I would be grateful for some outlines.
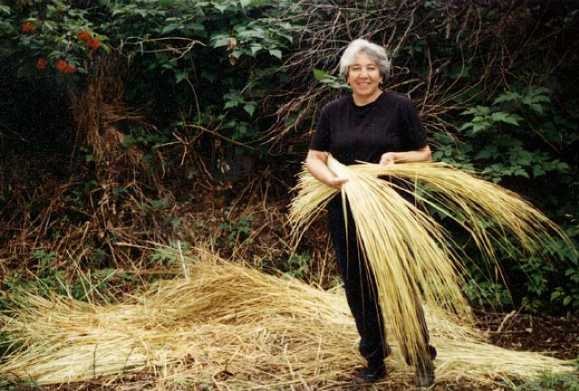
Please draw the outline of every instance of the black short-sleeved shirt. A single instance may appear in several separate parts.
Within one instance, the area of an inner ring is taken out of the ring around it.
[[[422,149],[426,144],[426,138],[424,129],[419,119],[413,103],[406,97],[400,94],[392,92],[383,92],[375,101],[364,106],[356,106],[351,95],[341,97],[324,106],[319,116],[315,133],[310,143],[309,149],[331,153],[337,160],[344,164],[354,164],[357,160],[367,162],[378,163],[382,154],[388,152],[401,152]]]

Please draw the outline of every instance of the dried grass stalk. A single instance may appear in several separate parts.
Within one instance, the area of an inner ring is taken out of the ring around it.
[[[426,348],[416,310],[416,306],[423,302],[434,312],[452,314],[469,323],[470,311],[461,289],[465,282],[464,254],[455,246],[448,232],[421,208],[405,199],[400,193],[409,192],[420,202],[427,204],[453,219],[467,230],[488,260],[494,262],[493,243],[508,244],[513,236],[524,249],[532,251],[545,245],[551,240],[547,232],[558,235],[572,245],[563,232],[545,216],[515,194],[470,174],[440,163],[418,163],[383,166],[375,164],[360,164],[344,166],[330,156],[327,165],[336,174],[349,180],[342,186],[342,202],[350,205],[361,247],[376,279],[378,299],[385,319],[391,329],[391,333],[399,345],[406,347],[410,360],[414,363]],[[308,226],[322,211],[337,190],[321,183],[304,170],[297,186],[298,194],[292,202],[289,219],[293,226],[292,236],[297,244]],[[396,177],[402,184],[384,181],[381,176]],[[415,183],[423,185],[422,192],[413,191]],[[404,186],[407,181],[411,186]]]
[[[359,358],[355,344],[356,331],[342,292],[321,291],[294,279],[271,276],[242,266],[224,262],[209,253],[199,251],[195,259],[185,256],[189,278],[162,281],[140,295],[132,297],[122,303],[99,306],[61,297],[46,299],[30,295],[22,296],[12,309],[12,315],[4,317],[2,331],[21,347],[9,356],[0,367],[0,379],[30,380],[40,385],[86,381],[108,384],[121,379],[127,387],[131,381],[142,388],[153,386],[157,389],[176,390],[188,386],[210,384],[231,389],[286,389],[301,385],[323,389],[346,388],[351,367]],[[455,381],[458,377],[479,384],[534,376],[545,370],[560,372],[572,370],[565,362],[535,353],[513,352],[484,343],[472,330],[428,313],[434,343],[440,348],[437,369],[438,381]],[[396,362],[390,362],[393,371],[385,383],[412,384],[412,375]]]

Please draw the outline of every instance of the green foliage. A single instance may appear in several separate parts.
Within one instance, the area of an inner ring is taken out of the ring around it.
[[[36,265],[33,275],[35,279],[31,280],[27,276],[28,273],[20,272],[12,273],[7,276],[2,283],[7,291],[12,292],[17,292],[22,289],[32,293],[43,295],[47,295],[51,292],[59,292],[64,295],[67,291],[66,285],[67,276],[64,268],[57,266],[57,262],[58,255],[54,252],[43,249],[37,249],[32,252],[31,256],[33,261]],[[71,289],[76,293],[78,293],[77,289]]]
[[[559,260],[554,266],[551,273],[548,277],[551,289],[550,300],[551,304],[566,311],[575,312],[579,310],[579,258],[576,252],[565,243],[560,240],[554,240],[551,245],[543,250],[544,257],[554,258]],[[578,224],[567,230],[568,235],[574,240],[575,248],[579,247],[577,244],[579,236],[579,225]],[[545,296],[539,296],[541,299]]]
[[[287,271],[283,274],[296,278],[303,279],[309,274],[310,270],[310,265],[312,261],[309,253],[298,253],[290,256],[287,262]]]
[[[231,91],[225,94],[224,97],[225,103],[224,108],[229,109],[237,107],[241,107],[250,115],[248,116],[253,116],[254,112],[255,112],[257,103],[254,101],[246,101],[244,97],[242,96],[240,91]]]
[[[73,206],[78,208],[82,208],[86,207],[90,193],[95,190],[98,186],[97,182],[93,179],[82,182],[75,186],[71,186],[68,192],[64,196],[64,201],[69,203]],[[88,159],[89,154],[84,156]]]
[[[543,87],[531,87],[524,94],[514,91],[509,91],[499,96],[494,100],[493,105],[504,103],[511,103],[516,106],[525,107],[536,114],[541,115],[545,114],[545,107],[551,103],[549,95],[552,92],[548,89]]]
[[[173,93],[156,98],[162,100],[165,107],[171,106],[172,100],[177,108],[191,105],[196,112],[193,119],[197,124],[213,127],[218,124],[220,132],[233,139],[248,141],[259,137],[259,129],[250,124],[259,112],[259,101],[264,97],[270,86],[284,77],[278,66],[283,54],[291,45],[294,27],[270,12],[269,2],[261,1],[214,1],[194,2],[182,1],[166,2],[142,1],[114,7],[115,16],[123,16],[113,20],[107,30],[115,32],[115,36],[126,45],[125,50],[131,49],[136,57],[135,68],[146,70],[147,74],[136,73],[134,82],[139,85],[131,85],[131,90],[139,97],[138,91],[147,90],[147,82],[164,83],[163,88]],[[162,74],[161,78],[151,79],[151,73]],[[288,2],[278,3],[282,10],[288,7]],[[127,19],[135,21],[127,27]]]
[[[16,27],[12,21],[13,13],[11,7],[4,5],[0,5],[0,37],[6,37],[16,35],[17,31]],[[2,50],[3,45],[0,45],[0,50]]]
[[[514,390],[519,391],[579,391],[579,378],[576,373],[556,374],[547,372],[542,374],[539,378],[524,383],[514,387]]]
[[[191,244],[185,241],[172,241],[166,246],[159,246],[155,248],[149,257],[149,260],[156,265],[173,266],[182,264],[182,257],[191,250]]]
[[[233,65],[244,56],[251,58],[264,53],[280,60],[282,59],[282,52],[281,48],[286,47],[293,41],[292,37],[290,33],[292,27],[289,23],[277,21],[271,18],[265,18],[234,26],[232,32],[224,33],[219,33],[211,36],[211,45],[215,48],[227,47],[229,53],[229,60]],[[277,29],[271,28],[276,24],[279,28]]]
[[[68,2],[53,0],[43,2],[31,7],[18,8],[10,9],[10,21],[12,28],[0,28],[0,35],[9,39],[6,43],[3,54],[16,59],[18,68],[17,76],[23,78],[40,77],[50,73],[54,77],[64,77],[72,74],[88,72],[93,56],[101,51],[108,52],[109,48],[104,42],[109,38],[105,35],[97,33],[94,28],[94,23],[90,20],[88,11],[74,7]],[[79,34],[84,33],[88,34],[83,39],[79,38]],[[47,61],[43,65],[40,61]]]
[[[152,149],[156,148],[165,143],[169,142],[169,138],[165,134],[158,132],[159,133],[148,132],[142,128],[131,128],[131,133],[125,136],[122,141],[122,146],[128,149],[133,146],[139,147],[145,150]]]
[[[489,306],[501,309],[512,305],[512,299],[509,292],[502,283],[489,281],[487,276],[478,276],[478,279],[472,278],[463,289],[470,303],[475,306],[482,308]]]
[[[226,241],[231,247],[239,243],[246,242],[249,238],[251,234],[252,228],[252,218],[249,216],[242,216],[238,219],[233,221],[227,220],[219,226],[225,236]]]
[[[134,275],[130,273],[110,268],[101,268],[99,264],[106,253],[102,249],[94,248],[87,251],[93,270],[82,270],[77,263],[72,271],[66,263],[60,263],[58,253],[41,249],[35,250],[31,255],[37,266],[33,273],[20,271],[10,272],[2,282],[2,290],[15,294],[19,292],[25,292],[46,297],[53,294],[65,295],[78,300],[90,300],[106,298],[127,285],[132,285],[137,281]],[[4,297],[0,296],[0,310],[5,309]]]
[[[330,74],[323,70],[314,68],[313,72],[314,78],[322,84],[327,86],[333,89],[340,90],[350,90],[350,86],[339,78]]]
[[[564,160],[566,156],[560,153],[578,140],[570,125],[552,102],[550,89],[533,86],[506,91],[500,94],[489,104],[479,104],[465,110],[461,114],[469,120],[457,126],[457,138],[447,134],[434,135],[439,145],[433,159],[441,160],[470,169],[477,169],[484,176],[507,187],[514,185],[514,190],[534,198],[538,207],[558,218],[560,223],[567,226],[568,235],[573,238],[577,237],[576,223],[571,222],[573,214],[577,212],[575,193],[553,194],[555,190],[577,186],[576,169]],[[573,311],[579,308],[579,292],[577,285],[579,266],[575,250],[559,239],[553,239],[550,245],[533,255],[527,255],[502,247],[497,255],[506,273],[509,288],[513,293],[514,305],[522,305],[530,311],[549,311],[554,308],[564,311]],[[491,282],[478,275],[477,280],[482,290],[482,299],[494,303],[509,304],[496,282]],[[475,288],[469,295],[473,300]]]
[[[442,148],[434,153],[434,158],[452,163],[469,162],[482,169],[482,174],[495,182],[499,182],[507,177],[537,178],[555,174],[569,174],[569,165],[541,147],[547,140],[548,134],[541,134],[536,128],[552,123],[556,116],[547,105],[550,103],[549,90],[541,87],[530,87],[521,92],[508,91],[500,95],[488,106],[478,105],[463,111],[461,115],[471,117],[468,121],[457,127],[464,144],[453,146],[451,140],[441,135],[437,136],[437,141],[442,144]]]
[[[18,76],[22,78],[55,78],[77,87],[82,85],[81,75],[91,71],[96,58],[110,53],[112,49],[130,59],[131,77],[127,79],[126,97],[130,104],[141,105],[156,102],[157,119],[168,124],[186,123],[188,117],[199,125],[215,128],[234,140],[251,141],[260,137],[260,128],[253,123],[259,112],[259,103],[266,95],[272,85],[278,85],[287,76],[278,69],[284,54],[292,45],[295,27],[280,17],[295,6],[288,1],[275,2],[275,9],[270,1],[245,0],[167,1],[138,0],[134,1],[101,1],[88,8],[57,0],[48,0],[32,6],[5,6],[0,11],[10,17],[0,25],[0,34],[7,38],[4,56],[17,59]],[[127,139],[126,144],[149,142],[142,137]],[[25,33],[18,27],[28,22]],[[47,63],[38,63],[39,59],[46,59]],[[98,40],[98,48],[91,47]]]
[[[490,108],[485,106],[477,106],[467,110],[462,113],[464,115],[473,115],[473,119],[459,128],[459,130],[464,131],[467,136],[471,137],[477,135],[477,133],[488,130],[501,123],[509,124],[519,126],[519,121],[523,119],[523,118],[515,114],[500,111],[492,112]]]
[[[506,285],[496,271],[492,273],[482,271],[477,265],[468,265],[472,278],[465,288],[465,292],[471,303],[483,307],[489,306],[504,309],[515,307],[521,307],[530,312],[553,313],[573,313],[579,309],[579,262],[577,254],[577,227],[567,229],[567,234],[571,239],[575,247],[570,247],[568,243],[559,238],[553,237],[547,245],[532,254],[523,253],[514,248],[501,246],[496,244],[497,251],[496,256],[504,273]],[[468,252],[476,255],[476,250],[465,241],[464,245]],[[458,239],[460,243],[460,235],[454,235]]]
[[[47,252],[43,249],[39,249],[32,252],[32,258],[37,261],[38,261],[39,267],[39,268],[43,269],[49,267],[50,267],[50,263],[56,258],[56,254],[53,252]]]
[[[53,252],[42,249],[37,249],[32,254],[32,258],[36,263],[36,269],[35,276],[38,280],[32,284],[40,288],[42,293],[46,293],[53,289],[61,290],[65,286],[64,282],[66,278],[64,271],[56,266],[57,254]],[[7,280],[7,285],[11,284],[11,280]]]

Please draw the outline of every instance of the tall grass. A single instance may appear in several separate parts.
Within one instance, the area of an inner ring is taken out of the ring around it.
[[[2,332],[20,346],[0,363],[0,389],[12,382],[30,382],[40,385],[85,382],[110,389],[155,389],[176,390],[212,387],[219,389],[289,389],[294,388],[347,389],[348,375],[359,356],[355,345],[356,330],[342,291],[322,291],[291,278],[268,275],[253,269],[224,261],[202,249],[193,249],[194,253],[182,254],[188,277],[162,281],[117,303],[96,305],[60,296],[44,298],[28,294],[19,297],[0,321]],[[536,376],[542,371],[569,372],[565,362],[536,353],[514,352],[487,344],[470,329],[427,312],[433,341],[439,348],[437,378],[442,382],[455,382],[458,377],[474,385]],[[384,381],[404,387],[413,382],[412,375],[397,362],[391,361],[391,375]],[[185,269],[177,264],[175,274]],[[393,343],[395,353],[400,348]]]

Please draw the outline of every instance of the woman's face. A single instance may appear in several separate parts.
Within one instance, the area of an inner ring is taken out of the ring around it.
[[[349,66],[347,82],[351,87],[354,95],[364,98],[370,98],[378,94],[380,90],[379,86],[383,80],[383,78],[380,74],[378,65],[367,55],[363,53],[359,53],[356,57],[354,63]]]

